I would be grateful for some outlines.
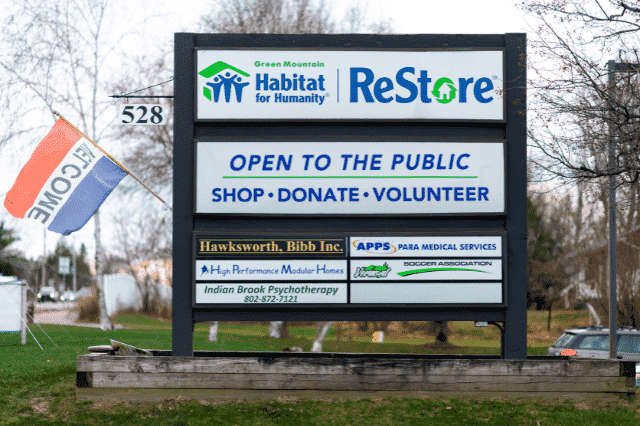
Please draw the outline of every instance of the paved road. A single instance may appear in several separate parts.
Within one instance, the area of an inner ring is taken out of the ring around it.
[[[78,313],[71,310],[58,310],[38,311],[36,310],[34,317],[34,322],[42,324],[52,324],[73,325],[77,324]]]
[[[74,326],[90,327],[95,328],[100,328],[99,324],[95,323],[77,323],[78,313],[73,309],[75,306],[75,302],[46,302],[44,303],[36,303],[35,307],[34,320],[35,323],[44,324],[56,324]],[[125,329],[128,327],[116,324],[116,329]]]
[[[46,302],[42,303],[36,303],[34,318],[34,322],[42,324],[52,324],[73,325],[77,324],[78,313],[73,310],[75,303],[73,302]]]
[[[36,312],[49,311],[71,310],[75,306],[75,302],[43,302],[41,303],[36,303],[35,308]]]

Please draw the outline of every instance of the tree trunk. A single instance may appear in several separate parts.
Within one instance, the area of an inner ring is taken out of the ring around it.
[[[211,321],[208,340],[210,342],[217,343],[218,325],[218,321]]]
[[[590,320],[592,316],[596,324],[596,326],[600,326],[601,324],[601,320],[593,306],[588,302],[585,303],[590,315]]]
[[[284,321],[281,326],[281,338],[284,339],[290,338],[292,337],[288,330],[288,322]]]
[[[101,244],[101,231],[99,213],[99,209],[94,213],[95,227],[95,233],[94,233],[96,245],[96,250],[95,259],[97,279],[97,293],[100,323],[100,327],[103,331],[114,330],[114,327],[107,314],[103,278],[103,250]]]
[[[311,352],[322,352],[322,344],[325,336],[332,324],[330,320],[329,322],[318,322],[318,327],[317,336],[313,343],[312,347]]]
[[[281,328],[282,322],[280,321],[271,321],[269,325],[269,337],[275,338],[276,339],[280,339],[281,337]]]
[[[144,278],[143,284],[142,301],[142,313],[150,313],[150,309],[151,287],[151,278],[147,272]]]
[[[436,343],[444,344],[448,344],[448,321],[434,321]]]
[[[269,327],[269,337],[277,339],[284,339],[292,337],[288,331],[288,326],[286,322],[282,321],[271,321]]]
[[[548,313],[547,330],[550,331],[551,320],[552,310],[553,296],[552,298],[553,288],[549,286],[548,295]]]

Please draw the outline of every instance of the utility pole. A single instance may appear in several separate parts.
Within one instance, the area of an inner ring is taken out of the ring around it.
[[[609,355],[611,359],[617,359],[617,290],[616,286],[617,264],[616,239],[616,197],[615,176],[613,173],[617,166],[614,143],[615,137],[615,130],[610,120],[608,128],[610,137],[609,146],[609,169],[611,173],[609,180],[610,203],[609,208],[609,269],[608,267],[610,285],[609,292],[610,301],[609,306]],[[620,71],[634,71],[636,72],[640,70],[640,64],[627,63],[623,62],[616,63],[613,59],[607,62],[609,91],[611,97],[615,96],[614,84],[615,82],[614,73]]]
[[[72,247],[72,259],[73,257],[72,264],[72,287],[74,294],[77,292],[77,266],[76,259],[77,261],[75,247]]]
[[[616,178],[614,174],[616,156],[613,141],[615,138],[612,122],[609,122],[609,169],[611,173],[609,176],[609,358],[616,359],[618,354],[618,302],[616,284],[616,268],[617,264],[616,241]],[[609,90],[612,97],[615,96],[614,86],[614,78],[613,74],[616,70],[616,61],[610,61],[606,63],[609,70]]]
[[[41,288],[45,286],[46,286],[46,227],[43,227],[43,254],[42,267],[42,271]]]
[[[617,359],[617,300],[616,277],[617,272],[616,268],[617,264],[616,241],[616,204],[615,176],[613,173],[615,166],[614,138],[615,138],[613,127],[611,121],[609,124],[609,133],[610,137],[609,146],[609,169],[611,173],[609,177],[609,193],[610,197],[609,204],[609,280],[610,281],[609,294],[610,301],[609,306],[609,355],[610,359]],[[617,65],[614,60],[607,61],[608,71],[608,81],[610,93],[613,97],[615,95],[614,88],[614,74]]]

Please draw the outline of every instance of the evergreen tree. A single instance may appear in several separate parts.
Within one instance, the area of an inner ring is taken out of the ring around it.
[[[536,303],[537,310],[547,306],[553,301],[549,299],[549,287],[559,289],[565,274],[560,269],[557,261],[560,248],[551,231],[546,228],[539,199],[527,196],[528,250],[527,270],[528,274],[528,307]]]

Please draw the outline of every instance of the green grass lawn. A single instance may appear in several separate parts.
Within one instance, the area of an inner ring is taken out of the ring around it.
[[[99,329],[45,325],[31,328],[45,350],[40,349],[30,335],[26,346],[18,345],[15,336],[0,336],[0,425],[67,425],[253,425],[420,425],[424,424],[471,425],[479,424],[500,425],[640,425],[639,403],[622,401],[614,404],[547,402],[531,400],[508,400],[478,401],[437,398],[413,399],[382,399],[351,401],[299,401],[239,402],[216,404],[192,401],[173,400],[160,404],[121,403],[116,405],[95,404],[90,402],[75,403],[76,355],[87,353],[87,347],[91,345],[108,344],[110,338],[144,348],[168,350],[171,346],[171,323],[131,315],[118,317],[117,323],[126,325],[129,329],[104,332]],[[208,324],[197,324],[194,331],[194,349],[232,351],[279,351],[284,346],[300,346],[308,351],[315,336],[314,327],[289,327],[292,339],[276,340],[267,338],[267,326],[220,323],[218,344],[207,342]],[[424,344],[433,341],[407,341],[403,338],[386,340],[383,344],[371,343],[369,337],[357,337],[351,342],[337,342],[332,328],[323,344],[325,352],[350,352],[433,353]],[[499,354],[496,330],[475,329],[472,324],[452,324],[452,343],[459,347],[447,353],[480,354]],[[544,354],[548,345],[535,341],[528,349],[529,354]]]

